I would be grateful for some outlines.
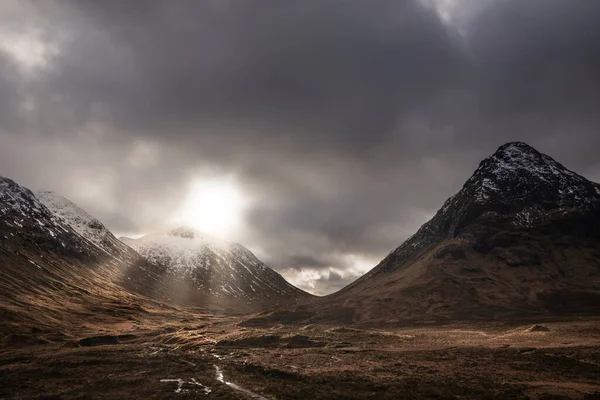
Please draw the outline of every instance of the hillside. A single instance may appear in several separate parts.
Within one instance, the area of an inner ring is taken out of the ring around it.
[[[288,283],[283,277],[260,261],[247,249],[238,243],[230,243],[207,236],[196,230],[186,227],[180,227],[167,232],[148,235],[138,239],[120,238],[163,272],[165,278],[186,286],[189,291],[195,290],[209,293],[220,299],[234,299],[248,305],[254,305],[261,308],[271,308],[285,304],[291,304],[313,297]]]
[[[402,321],[438,321],[478,319],[492,319],[498,317],[537,316],[596,313],[600,311],[600,186],[571,171],[550,157],[521,142],[502,145],[494,154],[483,161],[457,194],[448,199],[433,218],[365,275],[342,290],[288,315],[261,316],[253,322],[280,320],[299,321],[336,321],[345,323],[392,324]]]
[[[135,314],[143,314],[143,307],[152,308],[161,302],[152,299],[165,298],[156,286],[158,276],[152,266],[131,249],[124,245],[110,254],[73,229],[67,221],[52,213],[31,191],[4,177],[0,177],[0,311],[1,321],[0,331],[6,330],[12,334],[35,327],[38,330],[67,328],[80,325],[83,321],[109,323],[123,320]]]
[[[282,303],[289,304],[308,294],[296,289],[239,245],[231,245],[227,254],[232,268],[226,275],[215,273],[219,286],[214,290],[199,286],[196,280],[181,279],[164,266],[148,261],[130,247],[118,240],[102,223],[62,196],[51,192],[39,192],[38,196],[8,178],[0,177],[0,317],[0,333],[15,334],[33,329],[68,330],[83,323],[106,325],[113,323],[150,318],[149,310],[167,307],[172,310],[188,307],[201,312],[241,314],[263,309]],[[236,287],[257,293],[256,297],[241,296],[239,292],[226,293],[228,279],[238,283],[241,276],[249,284]],[[225,253],[214,253],[215,260],[223,258]],[[250,277],[246,271],[254,270],[256,274]]]

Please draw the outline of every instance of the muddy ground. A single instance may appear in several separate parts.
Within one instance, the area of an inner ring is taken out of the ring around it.
[[[238,325],[241,319],[199,314],[135,320],[118,324],[83,325],[77,332],[39,332],[35,329],[5,336],[0,346],[0,399],[249,399],[253,397],[271,399],[420,399],[600,399],[600,319],[585,318],[557,321],[530,321],[518,323],[468,324],[406,327],[384,330],[321,325],[293,326],[278,325],[265,328],[245,328]]]

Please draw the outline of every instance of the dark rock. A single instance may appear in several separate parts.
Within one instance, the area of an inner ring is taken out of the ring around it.
[[[490,248],[494,248],[501,247],[502,248],[511,246],[519,243],[520,236],[518,234],[506,232],[503,231],[496,234],[488,239],[488,244]]]

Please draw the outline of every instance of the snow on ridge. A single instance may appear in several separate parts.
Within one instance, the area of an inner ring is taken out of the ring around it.
[[[112,236],[100,221],[90,215],[74,203],[52,191],[38,191],[35,196],[53,213],[64,220],[68,224],[79,234],[90,241],[97,246],[104,247],[103,243],[106,238]]]
[[[12,208],[21,212],[22,213],[28,211],[40,211],[45,209],[45,208],[34,195],[30,190],[18,184],[11,179],[0,176],[0,201],[8,205]]]
[[[6,215],[15,212],[21,216],[20,222],[15,220],[15,226],[23,227],[21,222],[25,219],[35,222],[39,229],[47,231],[52,237],[56,237],[57,233],[69,232],[68,225],[58,218],[36,197],[32,191],[22,186],[10,179],[0,176],[0,215]],[[49,226],[55,225],[63,232],[54,232]]]
[[[499,196],[508,196],[516,199],[525,196],[534,191],[545,192],[545,196],[555,196],[559,203],[570,202],[589,202],[597,199],[600,192],[594,189],[594,184],[560,164],[551,157],[541,153],[532,147],[522,142],[511,142],[500,147],[494,154],[482,161],[478,168],[464,186],[474,188],[476,202],[485,203]]]
[[[272,293],[296,296],[301,292],[289,284],[276,272],[269,268],[242,245],[228,242],[211,237],[191,228],[185,227],[179,227],[163,233],[150,234],[137,239],[121,238],[123,242],[130,246],[151,263],[164,267],[167,274],[176,279],[194,283],[200,288],[208,289],[217,296],[236,297],[269,297]],[[252,283],[252,288],[245,289]]]
[[[127,247],[123,243],[116,239],[112,233],[97,219],[92,216],[68,199],[52,191],[39,191],[35,193],[40,202],[55,216],[94,246],[100,250],[115,257],[120,257],[122,251],[126,251]]]
[[[90,226],[98,230],[105,229],[101,222],[86,212],[74,203],[52,191],[38,191],[34,193],[38,199],[49,209],[55,214],[71,223],[72,227],[79,233],[84,234]]]
[[[71,242],[70,249],[77,252],[82,253],[86,251],[81,241],[85,241],[86,238],[74,229],[67,221],[56,214],[44,204],[41,200],[36,197],[32,191],[18,184],[12,180],[0,176],[0,215],[20,215],[21,218],[12,222],[7,222],[7,226],[15,226],[19,228],[25,228],[25,224],[28,228],[24,230],[23,234],[28,235],[31,229],[37,229],[56,241],[66,248],[65,242]],[[100,248],[91,241],[86,241],[94,246],[94,249],[88,249],[95,253],[95,248]]]

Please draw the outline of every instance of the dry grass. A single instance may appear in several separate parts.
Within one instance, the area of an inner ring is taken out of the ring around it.
[[[29,332],[27,341],[5,341],[0,356],[0,398],[15,399],[46,397],[65,399],[101,398],[202,398],[243,399],[245,395],[215,380],[215,364],[222,368],[226,378],[270,399],[455,398],[508,399],[593,398],[600,395],[600,319],[579,319],[540,323],[547,331],[532,327],[536,324],[518,325],[498,324],[427,326],[388,330],[360,329],[340,326],[312,325],[308,328],[280,325],[263,329],[239,327],[240,319],[165,310],[154,310],[151,318],[134,325],[106,325],[93,336],[108,336],[115,339],[91,338],[83,348],[79,343],[92,331],[89,325],[69,332],[69,338],[50,338],[43,332]],[[178,384],[160,379],[183,379],[182,393],[175,393]],[[212,389],[208,395],[193,380]]]

